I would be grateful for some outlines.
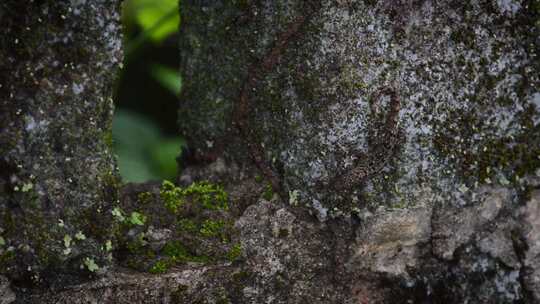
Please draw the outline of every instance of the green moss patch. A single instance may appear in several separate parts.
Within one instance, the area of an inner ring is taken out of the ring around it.
[[[200,263],[204,264],[222,261],[234,261],[241,255],[240,246],[231,242],[236,234],[234,227],[234,219],[230,212],[230,201],[222,186],[207,182],[197,182],[185,187],[179,187],[168,181],[164,181],[158,188],[133,192],[126,198],[121,207],[114,208],[112,212],[115,219],[121,223],[118,235],[120,246],[117,255],[120,262],[126,266],[151,273],[162,273],[167,271],[170,267],[187,263]]]

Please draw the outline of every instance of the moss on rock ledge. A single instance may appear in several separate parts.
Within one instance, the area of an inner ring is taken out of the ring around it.
[[[230,201],[227,194],[221,186],[207,182],[196,182],[186,187],[179,187],[168,181],[164,181],[161,185],[128,185],[124,191],[125,195],[121,206],[117,211],[120,229],[117,233],[119,243],[118,259],[120,263],[129,267],[152,273],[164,273],[174,266],[179,266],[187,263],[208,264],[219,262],[231,262],[237,259],[241,253],[241,249],[235,241],[237,233],[233,226],[234,217],[230,211]],[[128,215],[134,213],[144,215],[145,221],[139,224],[133,224],[130,220]]]

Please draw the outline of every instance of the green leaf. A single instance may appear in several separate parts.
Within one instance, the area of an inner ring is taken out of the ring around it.
[[[156,125],[152,121],[141,115],[132,111],[122,110],[118,109],[115,113],[113,121],[113,140],[116,147],[125,147],[131,150],[139,150],[155,144],[160,136],[160,132]]]
[[[184,141],[179,138],[170,138],[166,139],[162,139],[155,148],[152,152],[152,162],[154,165],[155,170],[157,174],[164,179],[174,179],[177,173],[177,165],[176,158],[179,154],[183,145],[184,145]]]
[[[149,180],[159,179],[159,176],[155,174],[152,168],[152,164],[148,162],[150,161],[144,156],[145,151],[131,151],[124,149],[117,149],[118,161],[119,170],[123,180],[127,182],[145,182]]]
[[[143,226],[146,220],[146,216],[145,216],[140,213],[136,212],[132,212],[130,218],[129,217],[129,222],[134,225],[136,225]]]
[[[182,85],[182,81],[179,70],[175,69],[162,65],[157,64],[153,64],[151,67],[150,72],[153,77],[165,88],[169,90],[173,95],[179,95]]]
[[[159,42],[178,30],[180,22],[179,10],[178,5],[178,0],[128,0],[123,8],[127,15],[135,19],[136,23],[141,27],[143,31],[142,35],[156,42]]]
[[[70,236],[66,234],[64,237],[63,242],[64,240],[64,246],[67,248],[69,248],[71,244],[72,239],[71,236]]]
[[[99,268],[99,267],[92,258],[85,257],[83,264],[84,262],[84,264],[90,272],[94,272],[100,269]]]
[[[160,178],[153,171],[150,152],[157,147],[161,137],[160,131],[154,123],[139,114],[133,112],[122,110],[118,110],[115,114],[113,121],[113,139],[115,152],[118,156],[118,162],[120,174],[125,181],[130,182],[142,182]]]

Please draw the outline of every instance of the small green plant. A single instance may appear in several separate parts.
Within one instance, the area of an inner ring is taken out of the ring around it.
[[[146,220],[146,216],[140,213],[136,212],[132,212],[128,220],[132,225],[137,225],[142,226],[145,224]]]
[[[185,232],[190,233],[195,233],[198,231],[198,227],[196,223],[192,220],[188,219],[186,219],[185,218],[178,221],[179,229]]]
[[[222,220],[205,220],[202,225],[200,231],[199,231],[202,236],[207,237],[214,237],[223,236],[223,232],[225,224],[226,223]]]
[[[221,186],[205,182],[197,182],[184,189],[176,186],[171,181],[164,181],[160,190],[160,195],[166,207],[173,213],[177,213],[179,208],[185,203],[185,200],[188,196],[192,198],[194,202],[199,203],[204,208],[210,210],[228,210],[228,195]]]
[[[162,184],[160,191],[160,196],[164,203],[167,209],[174,213],[177,213],[178,209],[184,202],[184,191],[180,188],[175,186],[172,182],[165,180]]]
[[[196,201],[198,201],[205,209],[214,210],[228,210],[228,195],[221,186],[213,184],[206,182],[197,182],[192,184],[184,191],[185,195],[193,195]]]
[[[149,270],[149,272],[153,274],[160,274],[166,272],[169,266],[167,262],[163,260],[158,260]]]
[[[100,269],[99,268],[99,267],[92,258],[90,258],[86,257],[83,262],[87,269],[91,272],[95,272]]]
[[[229,251],[227,254],[227,259],[232,262],[236,260],[240,257],[242,253],[242,249],[240,244],[235,244]]]
[[[193,262],[202,263],[206,263],[210,262],[211,258],[203,255],[199,256],[191,254],[187,248],[179,241],[171,241],[166,244],[163,249],[163,254],[168,257],[169,257],[171,262],[178,263]]]
[[[111,212],[114,218],[120,222],[124,222],[125,220],[124,213],[121,208],[117,207],[115,207]]]
[[[264,192],[263,193],[263,198],[268,201],[269,201],[273,198],[274,194],[274,191],[271,185],[272,184],[267,184],[267,185]]]

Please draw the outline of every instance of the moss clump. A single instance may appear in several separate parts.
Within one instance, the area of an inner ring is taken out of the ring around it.
[[[184,193],[182,189],[176,186],[171,182],[165,180],[162,185],[160,191],[160,196],[164,203],[166,208],[170,210],[171,212],[176,213],[178,209],[184,202]]]
[[[189,288],[188,287],[188,286],[180,284],[177,288],[171,295],[172,304],[173,303],[185,303],[185,300],[186,294]]]
[[[194,196],[195,200],[201,204],[205,209],[212,210],[221,210],[225,211],[229,209],[228,200],[228,196],[222,187],[217,185],[206,182],[202,182],[198,183],[194,183],[184,190],[185,195],[190,195]]]
[[[199,231],[198,226],[195,221],[191,220],[192,219],[183,218],[178,221],[179,231],[180,229],[182,233],[183,232],[195,234]]]
[[[170,266],[169,266],[167,262],[163,260],[158,260],[149,270],[149,272],[153,274],[160,274],[166,272]]]
[[[203,255],[199,256],[193,254],[179,241],[172,241],[167,243],[163,249],[164,255],[168,257],[171,264],[181,263],[185,262],[208,263],[212,258]]]
[[[271,185],[272,184],[267,184],[267,185],[262,195],[264,199],[270,201],[273,197],[275,192],[274,191]]]
[[[228,210],[228,196],[221,186],[205,182],[197,182],[184,189],[176,186],[171,181],[164,181],[160,190],[160,195],[165,205],[171,212],[176,213],[181,205],[184,204],[185,200],[190,197],[206,209],[211,210]]]
[[[148,192],[142,192],[137,195],[137,201],[141,204],[148,204],[152,202],[153,201],[153,197],[152,193]]]
[[[235,245],[231,247],[231,248],[227,254],[227,259],[231,262],[233,262],[240,258],[242,254],[242,249],[240,244],[235,244]]]
[[[6,269],[9,263],[15,259],[15,252],[13,251],[8,250],[3,253],[0,253],[0,270]]]
[[[472,184],[477,181],[490,183],[502,178],[498,175],[503,174],[508,182],[515,183],[521,177],[535,173],[536,169],[540,167],[540,147],[536,144],[540,139],[538,127],[533,125],[530,112],[523,112],[520,123],[523,127],[519,133],[509,136],[502,136],[481,117],[476,113],[452,113],[455,124],[436,126],[436,135],[434,139],[435,147],[441,156],[445,157],[453,167],[457,170],[458,174],[466,179]],[[482,138],[477,136],[483,134]]]
[[[281,228],[282,229],[279,229],[278,237],[281,238],[287,238],[289,235],[289,230]]]
[[[199,229],[200,234],[204,237],[217,237],[221,235],[222,241],[225,237],[222,232],[223,232],[225,224],[226,223],[222,220],[205,220],[202,224],[200,230]]]
[[[127,199],[121,210],[118,206],[111,211],[112,215],[120,222],[118,259],[125,265],[132,268],[153,273],[162,273],[170,267],[184,263],[209,263],[221,261],[234,260],[239,253],[239,248],[234,248],[230,243],[235,233],[232,216],[229,211],[228,195],[221,186],[205,182],[198,182],[186,187],[179,187],[168,181],[164,181],[159,188],[159,195],[155,195],[146,187],[140,192],[130,192],[131,197]],[[144,201],[153,201],[153,203],[140,203]]]

